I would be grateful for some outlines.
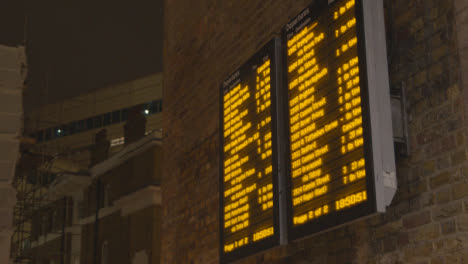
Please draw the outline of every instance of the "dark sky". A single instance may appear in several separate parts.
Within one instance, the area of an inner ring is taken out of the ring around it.
[[[24,34],[22,29],[26,27],[26,41],[29,71],[28,87],[25,91],[25,108],[29,109],[44,104],[53,102],[105,87],[109,85],[119,83],[157,72],[162,71],[162,53],[163,11],[162,0],[66,0],[0,0],[7,2],[8,14],[2,19],[7,21],[0,28],[0,43],[11,45],[24,42]]]

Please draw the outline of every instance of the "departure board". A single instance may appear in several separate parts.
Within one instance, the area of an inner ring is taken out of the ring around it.
[[[360,1],[352,0],[339,0],[335,1],[319,0],[303,11],[285,27],[283,37],[286,61],[285,70],[287,77],[287,99],[289,139],[289,190],[288,199],[289,209],[288,222],[289,232],[288,236],[292,239],[320,231],[369,214],[375,211],[375,204],[372,171],[372,151],[370,147],[370,132],[368,124],[368,117],[365,52],[363,37]]]
[[[221,240],[220,253],[222,262],[228,262],[270,247],[278,243],[278,218],[277,175],[276,110],[274,105],[277,77],[277,55],[280,51],[278,47],[280,40],[274,39],[257,53],[247,62],[222,83],[220,97],[221,114],[220,125],[221,129],[220,192],[220,226]]]

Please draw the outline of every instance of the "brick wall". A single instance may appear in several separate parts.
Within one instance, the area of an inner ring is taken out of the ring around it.
[[[332,231],[245,259],[242,263],[468,263],[468,177],[466,116],[464,95],[468,84],[462,81],[462,71],[467,75],[468,56],[466,27],[467,17],[466,0],[385,0],[388,25],[389,64],[391,87],[405,86],[407,90],[411,153],[408,157],[397,156],[398,178],[398,192],[387,213]],[[164,163],[162,184],[163,196],[163,220],[162,263],[218,263],[218,146],[218,107],[219,85],[226,76],[238,67],[273,36],[291,18],[312,1],[304,0],[293,1],[253,0],[247,1],[175,0],[166,2],[164,72],[164,90],[165,114],[163,127],[166,134],[164,145]]]

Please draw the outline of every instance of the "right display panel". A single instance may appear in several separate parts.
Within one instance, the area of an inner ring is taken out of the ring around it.
[[[377,207],[374,171],[374,159],[371,122],[371,107],[369,103],[368,81],[362,0],[339,0],[335,1],[317,0],[289,23],[283,31],[283,41],[287,77],[284,91],[285,104],[289,154],[287,179],[288,221],[288,236],[293,239],[324,230],[378,212]]]

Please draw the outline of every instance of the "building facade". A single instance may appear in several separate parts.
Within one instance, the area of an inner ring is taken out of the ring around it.
[[[409,135],[409,154],[396,153],[398,190],[386,212],[300,241],[294,241],[285,246],[276,247],[242,259],[240,263],[468,263],[468,237],[467,118],[468,35],[466,30],[468,9],[468,1],[385,1],[388,58],[391,89],[406,88]],[[282,27],[313,1],[191,1],[180,0],[166,2],[164,70],[164,87],[165,117],[162,128],[169,132],[165,138],[163,148],[165,156],[162,178],[163,218],[162,263],[219,263],[219,160],[220,150],[219,86],[228,76],[274,36],[281,32]]]
[[[22,98],[24,85],[24,81],[26,74],[26,63],[24,47],[6,46],[0,44],[0,118],[1,122],[0,129],[0,227],[0,262],[7,263],[9,258],[10,246],[10,239],[13,233],[12,219],[14,214],[14,207],[16,200],[16,193],[12,184],[15,173],[15,165],[19,157],[19,153],[18,149],[22,127],[21,120],[23,118],[22,103]]]
[[[88,255],[83,255],[85,261],[81,262],[82,252],[82,228],[86,229],[96,214],[87,215],[91,211],[96,212],[96,204],[92,205],[93,200],[89,200],[88,193],[85,189],[94,184],[96,175],[91,173],[94,166],[116,156],[122,155],[134,141],[146,136],[153,139],[160,138],[162,117],[162,91],[161,74],[154,74],[143,78],[87,94],[58,103],[44,106],[28,114],[25,123],[25,134],[30,136],[30,142],[22,146],[22,158],[19,163],[15,182],[19,197],[15,212],[15,230],[12,240],[12,249],[11,258],[13,263],[94,263],[87,262],[101,259],[87,259]],[[133,174],[133,171],[125,171],[127,179],[137,182],[146,179],[148,173],[159,174],[149,169],[142,174]],[[123,198],[141,188],[150,187],[145,181],[113,199]],[[132,147],[134,151],[155,145],[150,139],[145,146]],[[103,201],[98,202],[98,209],[106,210]],[[154,158],[150,158],[152,167],[158,164]],[[113,206],[112,212],[119,214],[118,207]],[[149,194],[147,190],[142,198],[146,199]],[[155,155],[150,152],[142,156],[147,160],[146,155]],[[152,248],[148,252],[159,253]],[[156,182],[152,181],[151,186],[155,186]]]
[[[162,125],[162,73],[156,73],[141,78],[105,88],[41,107],[28,112],[25,116],[25,134],[37,140],[37,148],[49,153],[72,152],[77,149],[85,149],[93,144],[94,136],[99,130],[106,128],[108,138],[111,140],[111,152],[118,150],[118,146],[123,144],[123,133],[122,126],[127,120],[129,111],[132,107],[139,106],[146,117],[148,131],[160,129]],[[66,158],[85,167],[89,166],[90,157],[88,152],[82,150],[79,154],[75,152]]]
[[[92,182],[88,187],[83,190],[83,213],[80,223],[82,230],[81,253],[81,263],[124,263],[153,264],[160,263],[160,240],[161,208],[161,196],[160,185],[162,158],[160,133],[153,133],[128,145],[112,157],[97,164],[91,168]]]

